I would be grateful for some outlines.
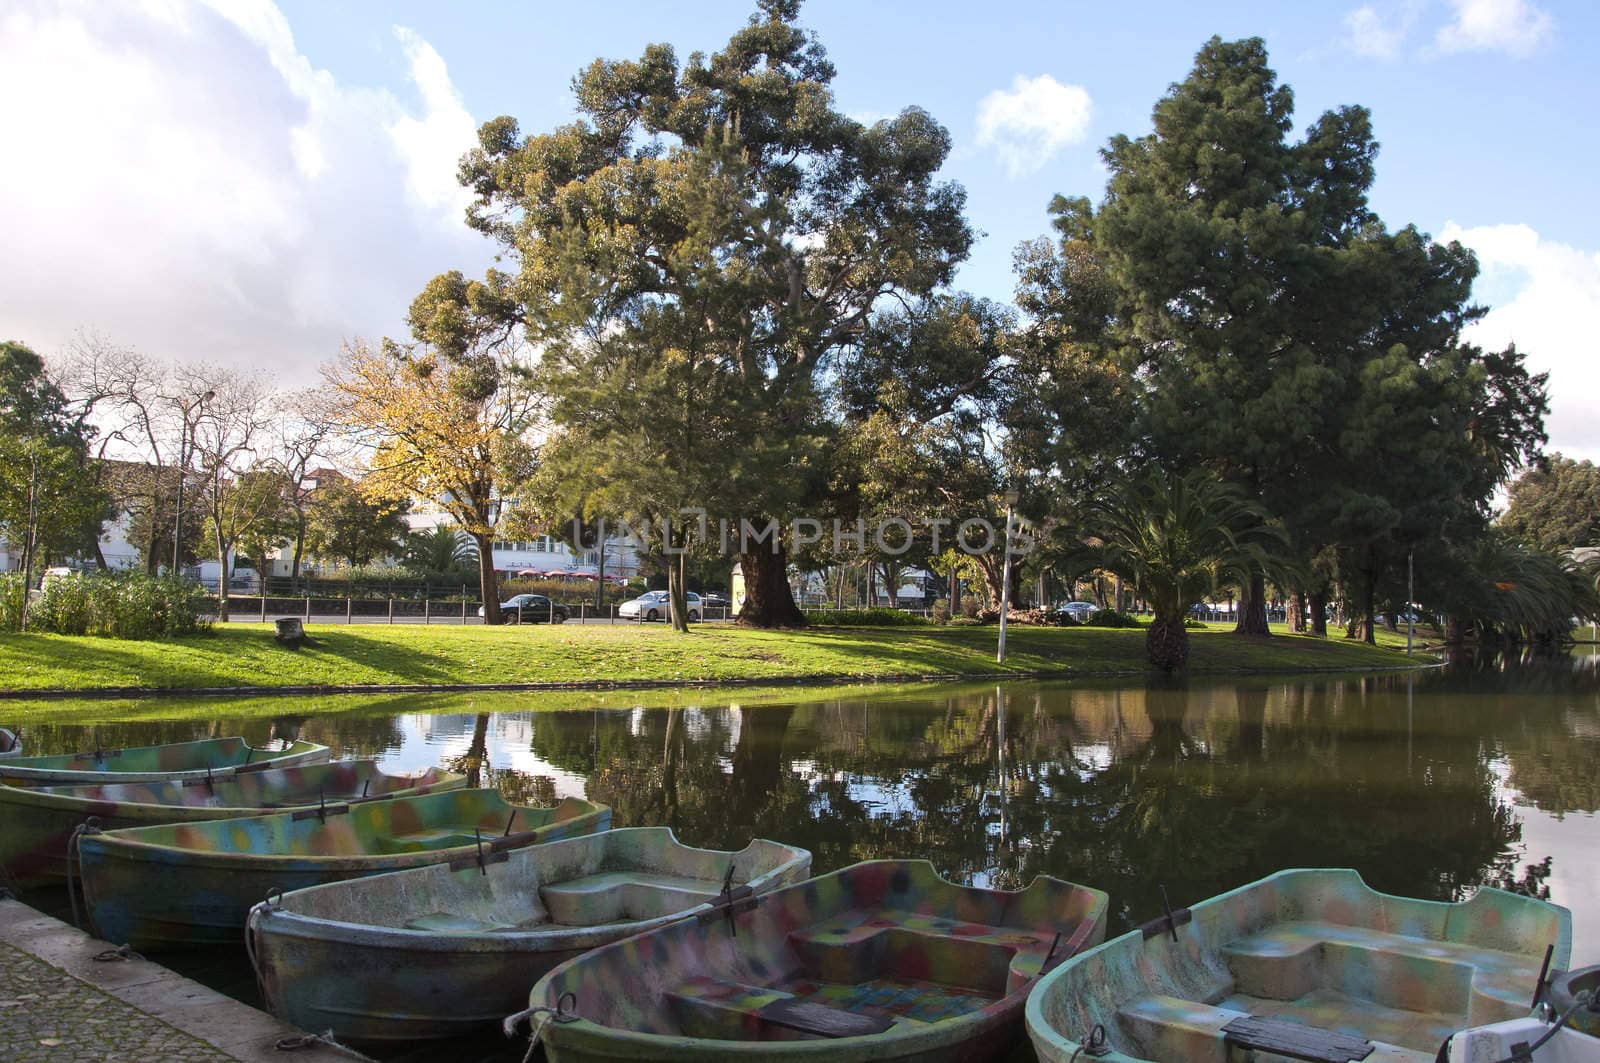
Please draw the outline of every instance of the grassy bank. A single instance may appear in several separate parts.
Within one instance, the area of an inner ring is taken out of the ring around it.
[[[222,627],[207,635],[152,643],[47,635],[0,636],[0,687],[16,690],[402,684],[743,681],[797,677],[908,677],[938,673],[990,674],[999,671],[1080,674],[1143,671],[1143,630],[1013,628],[1008,634],[1008,659],[1003,669],[994,662],[995,628],[814,629],[802,632],[770,632],[708,625],[681,636],[664,626],[524,626],[520,627],[314,626],[308,629],[318,643],[292,652],[274,643],[270,626]],[[1287,636],[1246,640],[1223,632],[1201,631],[1192,639],[1191,670],[1196,673],[1354,669],[1405,665],[1404,653],[1350,642]]]

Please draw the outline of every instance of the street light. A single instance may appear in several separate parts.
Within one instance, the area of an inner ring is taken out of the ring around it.
[[[189,452],[193,450],[193,433],[196,425],[190,421],[190,412],[215,398],[215,390],[210,390],[189,402],[178,402],[183,421],[180,436],[180,450],[178,466],[178,483],[173,552],[171,571],[175,577],[179,571],[182,536],[183,498]]]
[[[1013,510],[1018,499],[1018,493],[1014,488],[1006,492],[1006,515],[1003,566],[1002,590],[1000,608],[997,656],[997,664],[1005,661],[1007,617],[1009,606],[1009,587],[1011,575]]]

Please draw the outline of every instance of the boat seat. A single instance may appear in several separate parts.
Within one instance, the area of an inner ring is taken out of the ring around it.
[[[789,943],[807,970],[825,981],[848,984],[876,975],[960,985],[994,997],[1004,996],[1036,977],[1055,936],[1016,928],[962,922],[919,913],[889,913],[872,918],[844,917],[819,923],[789,935]],[[1070,946],[1058,946],[1058,959],[1070,953]]]
[[[1462,1015],[1471,1026],[1520,1017],[1527,1012],[1540,964],[1532,957],[1455,942],[1416,938],[1359,926],[1319,922],[1288,922],[1228,944],[1222,949],[1239,992],[1268,999],[1293,1000],[1323,987],[1404,1010]]]
[[[1301,1024],[1252,1016],[1242,1016],[1227,1023],[1222,1030],[1225,1040],[1229,1045],[1249,1050],[1261,1050],[1312,1063],[1351,1063],[1363,1060],[1375,1050],[1370,1040]]]
[[[621,871],[592,874],[540,887],[540,896],[552,922],[574,926],[590,926],[622,920],[654,919],[678,913],[715,899],[721,890],[721,882],[690,877],[634,871]]]
[[[376,841],[375,847],[386,853],[395,854],[429,851],[475,845],[479,839],[472,834],[462,832],[456,827],[385,835]],[[481,838],[485,853],[489,853],[491,844],[495,839],[492,835]]]
[[[1121,1034],[1133,1041],[1137,1048],[1125,1053],[1149,1059],[1183,1060],[1187,1063],[1230,1063],[1244,1057],[1262,1063],[1268,1060],[1302,1058],[1238,1044],[1245,1054],[1231,1050],[1226,1027],[1231,1023],[1252,1017],[1246,1012],[1158,994],[1149,994],[1127,1001],[1117,1011]],[[1425,1052],[1373,1039],[1371,1053],[1365,1056],[1362,1063],[1433,1063],[1435,1054],[1432,1050]]]
[[[699,977],[680,984],[667,994],[684,1035],[692,1037],[762,1041],[863,1036],[881,1032],[894,1026],[897,1018],[833,1006],[774,987],[757,986],[711,977]]]
[[[434,912],[409,920],[403,925],[407,929],[451,934],[456,933],[487,933],[519,929],[515,924],[482,920],[469,916],[446,912]]]

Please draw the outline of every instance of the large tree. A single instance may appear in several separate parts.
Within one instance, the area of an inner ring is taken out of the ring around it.
[[[526,439],[534,423],[537,404],[512,346],[500,346],[481,334],[464,335],[458,308],[481,304],[480,286],[467,284],[458,273],[437,277],[412,305],[411,322],[417,342],[407,347],[388,340],[376,349],[359,343],[347,346],[338,362],[328,370],[329,381],[341,396],[339,418],[344,429],[367,449],[367,468],[360,487],[369,499],[392,507],[417,500],[441,507],[476,545],[481,602],[489,625],[502,622],[492,548],[497,528],[517,487],[531,473],[531,458]]]
[[[28,347],[14,342],[0,343],[0,535],[21,552],[21,567],[28,581],[40,559],[87,553],[90,544],[96,542],[102,521],[108,517],[109,500],[88,461],[90,434],[86,426],[71,415],[66,397],[47,372],[42,359]]]
[[[1510,485],[1507,508],[1500,521],[1503,527],[1547,551],[1553,552],[1600,544],[1600,468],[1586,460],[1574,460],[1553,452],[1527,469]]]
[[[1260,39],[1227,42],[1214,38],[1199,51],[1192,72],[1155,105],[1150,135],[1113,138],[1103,154],[1112,174],[1098,211],[1082,200],[1065,201],[1064,219],[1089,236],[1094,260],[1079,282],[1083,307],[1093,310],[1105,284],[1113,295],[1105,335],[1139,368],[1141,425],[1150,456],[1170,467],[1207,466],[1241,487],[1286,522],[1306,560],[1336,544],[1363,569],[1368,589],[1430,527],[1436,532],[1453,507],[1470,515],[1483,509],[1508,458],[1519,461],[1540,436],[1543,380],[1528,375],[1516,352],[1483,352],[1461,343],[1461,328],[1483,312],[1467,303],[1477,263],[1460,245],[1438,245],[1411,226],[1391,233],[1367,206],[1377,148],[1367,110],[1351,105],[1323,113],[1295,141],[1292,91],[1277,81]],[[1246,582],[1239,630],[1265,635],[1265,584],[1259,572]]]
[[[732,512],[759,525],[797,515],[825,481],[814,468],[821,381],[832,366],[855,352],[868,317],[885,299],[923,295],[947,283],[972,243],[960,187],[934,179],[951,146],[947,132],[917,107],[869,126],[841,114],[832,103],[833,68],[816,38],[796,25],[799,0],[763,0],[757,14],[714,55],[695,53],[682,63],[669,45],[651,45],[637,61],[598,60],[574,79],[579,120],[548,133],[523,138],[513,118],[496,118],[481,127],[480,146],[462,162],[462,180],[476,195],[469,222],[501,243],[517,268],[507,320],[550,347],[635,337],[637,353],[653,345],[662,359],[689,352],[720,380],[709,392],[739,413],[732,445],[700,460],[717,463]],[[786,542],[743,552],[747,597],[741,620],[765,626],[801,623],[786,578]]]

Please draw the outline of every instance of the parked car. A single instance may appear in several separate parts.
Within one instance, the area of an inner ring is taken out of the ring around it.
[[[701,596],[702,605],[708,608],[728,608],[732,605],[730,598],[726,595],[716,592],[711,592]]]
[[[563,623],[569,618],[570,612],[567,606],[553,603],[546,595],[528,593],[516,595],[500,605],[502,614],[512,613],[520,622],[539,623]],[[477,613],[481,617],[485,615],[485,609],[481,605]]]
[[[1099,607],[1093,603],[1078,601],[1060,603],[1052,609],[1052,613],[1058,616],[1064,617],[1076,623],[1084,623],[1098,611]]]
[[[645,621],[652,621],[669,618],[670,612],[669,596],[666,590],[649,591],[635,599],[623,603],[619,608],[618,615],[623,618]],[[699,594],[690,592],[686,595],[690,622],[696,622],[702,619],[704,604]]]

